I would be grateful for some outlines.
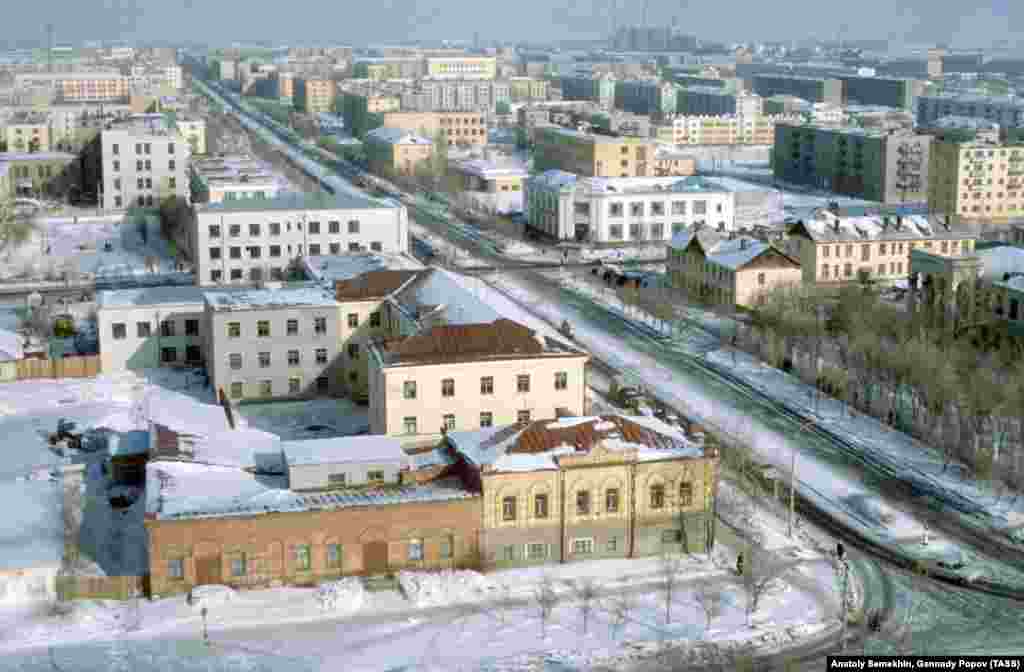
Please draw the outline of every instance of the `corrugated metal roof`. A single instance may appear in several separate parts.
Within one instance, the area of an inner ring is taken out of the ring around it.
[[[367,272],[353,279],[340,281],[335,283],[335,296],[338,301],[351,300],[361,300],[387,297],[401,288],[407,283],[418,275],[422,271],[398,270],[378,270]]]
[[[511,320],[500,319],[488,324],[445,325],[433,327],[426,331],[385,346],[387,353],[393,357],[393,363],[437,363],[498,356],[530,357],[545,354],[544,344],[535,336],[534,331]]]

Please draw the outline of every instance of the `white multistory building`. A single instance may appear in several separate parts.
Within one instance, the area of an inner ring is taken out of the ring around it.
[[[102,207],[108,210],[119,210],[134,206],[141,207],[155,207],[166,197],[172,195],[187,199],[189,192],[188,166],[190,157],[190,147],[173,127],[169,126],[164,116],[159,114],[135,115],[102,131],[99,142],[101,166],[100,191]]]

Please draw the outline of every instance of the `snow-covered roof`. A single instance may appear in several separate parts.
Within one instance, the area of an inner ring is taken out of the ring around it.
[[[392,144],[406,144],[429,145],[433,144],[432,140],[403,129],[388,127],[380,127],[368,132],[365,139]]]
[[[303,257],[302,262],[307,276],[326,286],[333,287],[335,282],[353,279],[371,271],[388,270],[420,270],[425,267],[416,260],[401,254],[381,253],[349,253],[347,254]]]
[[[4,329],[0,329],[0,361],[17,360],[22,358],[23,354],[23,338],[15,332]]]
[[[469,462],[479,467],[491,465],[512,446],[526,427],[521,425],[482,428],[478,430],[450,432],[446,435],[447,443]]]
[[[759,240],[745,236],[741,236],[734,239],[722,240],[708,255],[709,261],[718,265],[735,271],[741,268],[757,257],[774,248],[769,244]]]
[[[551,169],[532,177],[529,181],[533,188],[542,187],[557,189],[568,188],[574,187],[578,180],[577,175],[564,171],[556,169]]]
[[[271,433],[249,428],[239,428],[197,437],[191,440],[192,463],[235,467],[241,469],[251,469],[261,473],[280,474],[285,472],[285,464],[280,437]]]
[[[197,436],[206,436],[230,429],[225,409],[219,405],[203,404],[188,396],[161,387],[154,387],[149,390],[145,400],[147,419],[152,423],[161,425],[175,432]]]
[[[262,288],[239,291],[204,291],[205,302],[215,311],[243,310],[266,307],[311,306],[336,306],[337,302],[332,292],[319,285],[306,285],[302,286],[283,286],[279,288]]]
[[[72,161],[78,159],[77,155],[63,152],[43,152],[27,153],[5,152],[0,154],[0,162],[21,161],[48,161],[53,160]]]
[[[408,454],[407,458],[410,466],[415,471],[440,466],[447,466],[454,463],[454,459],[447,447],[441,445],[430,450]]]
[[[64,552],[61,520],[62,490],[57,484],[46,481],[0,479],[0,504],[7,511],[16,515],[4,515],[0,521],[0,571],[60,566]]]
[[[453,162],[454,166],[461,171],[486,179],[501,177],[515,177],[524,178],[530,174],[522,163],[512,160],[497,161],[482,159],[468,159]]]
[[[670,242],[671,247],[678,250],[684,250],[688,247],[695,236],[696,236],[700,245],[705,251],[713,249],[719,243],[723,240],[723,236],[713,230],[706,227],[687,227],[674,235]]]
[[[232,211],[259,212],[275,210],[361,210],[393,206],[384,204],[380,199],[373,199],[366,196],[357,196],[352,189],[332,194],[325,192],[299,193],[292,192],[278,193],[274,198],[260,199],[245,199],[227,200],[217,203],[204,204],[198,211]]]
[[[372,436],[356,436],[294,441],[283,441],[281,444],[288,466],[350,463],[374,463],[387,462],[404,463],[405,457],[400,440],[380,435]]]
[[[397,302],[410,311],[425,306],[439,307],[443,310],[446,323],[450,325],[488,323],[502,317],[491,305],[477,297],[464,283],[465,279],[449,271],[435,267],[422,274],[395,297]]]
[[[465,488],[458,478],[442,479],[423,484],[381,488],[364,488],[316,493],[297,493],[288,489],[286,476],[256,475],[237,468],[202,465],[187,462],[155,461],[146,465],[146,515],[159,520],[212,517],[247,516],[276,512],[295,512],[444,501],[473,498],[475,494]]]
[[[818,208],[812,212],[811,216],[800,221],[808,235],[817,242],[860,242],[874,240],[911,240],[926,239],[941,240],[976,236],[978,232],[976,225],[953,218],[947,227],[944,217],[936,215],[870,216],[850,217],[838,216],[825,208]]]
[[[991,280],[1002,281],[1006,273],[1024,273],[1024,249],[1009,245],[999,245],[976,250],[976,254],[981,260],[983,264],[982,277]]]
[[[201,311],[204,301],[204,289],[197,286],[164,286],[134,289],[98,291],[97,304],[99,309],[127,308],[160,305],[193,305]]]

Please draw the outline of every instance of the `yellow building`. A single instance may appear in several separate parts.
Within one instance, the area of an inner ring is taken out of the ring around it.
[[[562,417],[463,432],[448,432],[445,443],[459,473],[483,496],[482,540],[483,566],[516,566],[598,559],[646,556],[669,552],[705,552],[713,520],[713,499],[717,484],[718,460],[714,451],[695,444],[681,430],[652,418],[613,415],[597,417]]]
[[[363,145],[371,172],[383,176],[395,174],[413,175],[420,164],[425,161],[429,161],[433,153],[434,145],[433,140],[399,128],[381,127],[367,133]]]
[[[307,114],[313,115],[323,112],[332,112],[334,108],[334,100],[336,93],[335,81],[325,79],[301,77],[295,77],[293,81],[294,103],[296,109]]]
[[[671,124],[671,143],[678,145],[772,145],[774,141],[775,126],[777,122],[793,122],[796,118],[782,115],[761,115],[751,116],[729,115],[681,115],[674,118]],[[664,136],[659,132],[659,140]]]
[[[677,235],[668,246],[668,273],[673,286],[686,289],[689,294],[716,303],[750,307],[760,304],[766,293],[778,287],[800,285],[802,278],[799,261],[767,243],[745,236],[726,238],[710,230],[700,228]]]
[[[6,122],[4,130],[4,138],[9,152],[21,153],[32,152],[51,152],[51,130],[49,117],[45,114],[33,112],[24,112],[16,115]]]
[[[963,142],[947,139],[937,139],[931,146],[929,158],[928,211],[973,219],[999,219],[1024,216],[1024,145],[1012,145],[978,140]]]
[[[915,248],[943,257],[957,257],[971,255],[978,237],[978,229],[958,218],[946,216],[890,216],[844,217],[826,209],[819,209],[810,217],[792,224],[787,232],[789,253],[799,257],[804,284],[834,285],[860,281],[865,278],[875,281],[890,282],[907,278],[910,271],[910,253]]]
[[[384,127],[402,129],[414,133],[419,133],[432,138],[440,133],[451,147],[460,144],[481,146],[487,144],[487,129],[483,115],[475,112],[388,112],[383,114]]]
[[[428,78],[459,79],[494,79],[497,74],[497,61],[494,57],[458,56],[448,56],[444,57],[426,57],[426,73]]]
[[[560,170],[582,176],[593,177],[636,177],[685,176],[694,175],[696,168],[695,161],[659,152],[657,140],[623,136],[617,137],[585,133],[554,126],[544,126],[535,128],[534,171],[540,173],[550,170]]]
[[[179,133],[182,137],[189,145],[193,156],[207,155],[206,124],[204,119],[197,117],[188,117],[178,114],[175,118],[175,124]]]
[[[546,80],[537,78],[523,77],[512,77],[508,80],[512,102],[535,101],[542,101],[547,100],[549,84]]]

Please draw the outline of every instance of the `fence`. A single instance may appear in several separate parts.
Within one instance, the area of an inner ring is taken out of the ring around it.
[[[75,356],[58,359],[21,359],[16,362],[16,376],[18,380],[48,378],[80,378],[95,377],[100,371],[100,355],[90,355],[88,356]]]
[[[60,576],[56,577],[56,587],[58,596],[60,600],[93,599],[126,600],[135,597],[145,597],[148,593],[148,575],[142,576],[122,576],[88,577]]]

